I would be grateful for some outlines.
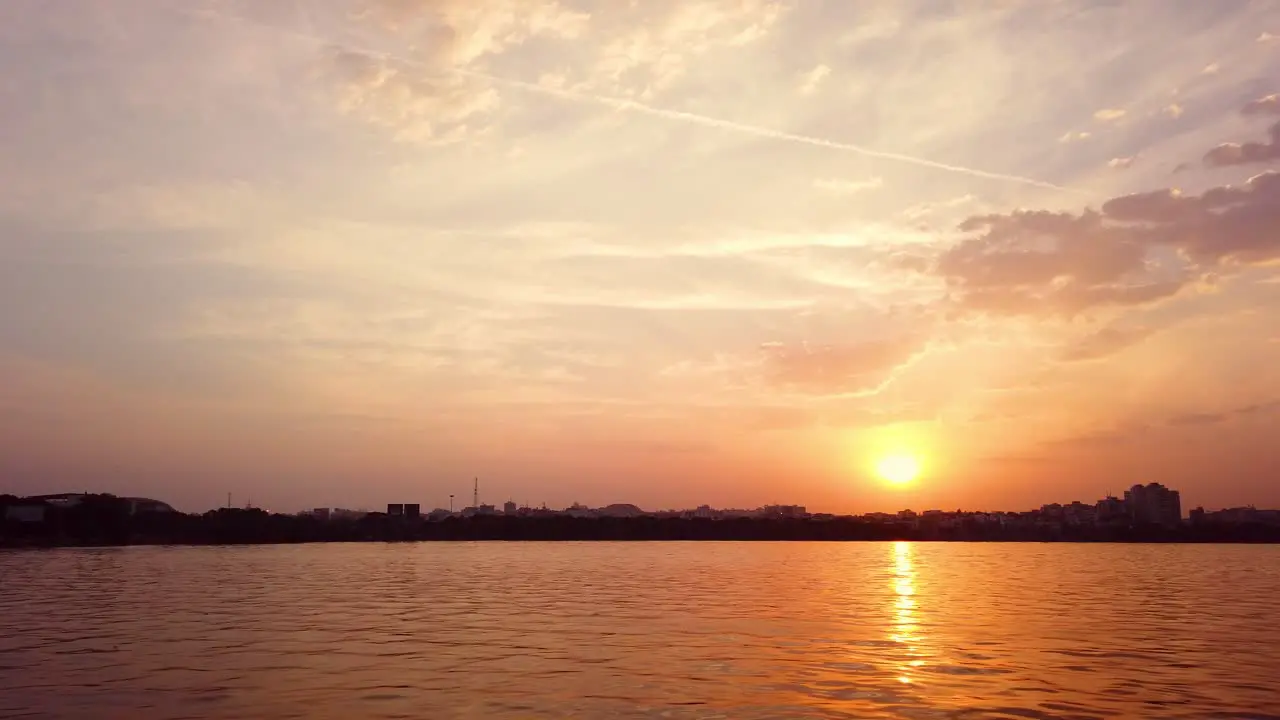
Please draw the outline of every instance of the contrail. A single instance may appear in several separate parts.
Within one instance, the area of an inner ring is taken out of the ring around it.
[[[628,99],[578,92],[461,68],[448,68],[445,72],[484,80],[529,92],[576,102],[598,104],[615,109],[763,138],[818,147],[985,179],[1010,182],[1084,195],[1080,190],[1029,177],[945,163],[907,154],[878,150],[860,145],[793,133],[700,114],[654,106]],[[435,74],[441,74],[441,70],[421,61],[386,51],[372,49],[313,35],[271,26],[245,18],[209,13],[192,14],[203,19],[217,18],[236,21],[324,46],[346,49],[425,69]]]
[[[1082,192],[1072,188],[1033,178],[944,163],[910,155],[878,150],[859,145],[792,133],[699,114],[658,107],[627,99],[581,93],[454,67],[451,72],[481,79],[537,93],[573,101],[600,104],[619,110],[630,111],[655,117],[741,133],[758,137],[831,149],[874,158],[890,160],[938,170],[969,175],[974,177],[1019,183],[1044,188],[1077,193]],[[405,60],[389,54],[391,59]]]

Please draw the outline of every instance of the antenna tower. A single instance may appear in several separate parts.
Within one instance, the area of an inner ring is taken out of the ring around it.
[[[475,478],[473,488],[473,507],[478,512],[479,508],[478,491],[478,478]]]

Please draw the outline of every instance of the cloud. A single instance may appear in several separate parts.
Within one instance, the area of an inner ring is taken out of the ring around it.
[[[1170,296],[1178,290],[1181,283],[1155,282],[1142,278],[1146,267],[1146,248],[1125,236],[1122,230],[1108,227],[1097,213],[1089,211],[1081,215],[1043,211],[1018,211],[1005,215],[976,216],[960,224],[961,231],[978,234],[947,249],[937,260],[934,271],[945,279],[956,300],[969,309],[996,314],[1074,314],[1096,305],[1141,304]]]
[[[367,0],[364,7],[352,13],[356,19],[369,19],[394,33],[413,38],[420,43],[414,48],[416,57],[431,66],[466,66],[485,56],[501,54],[537,36],[576,38],[586,31],[590,18],[588,14],[567,9],[554,0],[533,0],[515,3],[490,0]]]
[[[1223,167],[1270,162],[1280,158],[1280,120],[1268,129],[1269,142],[1225,143],[1217,146],[1206,153],[1201,161],[1208,167]],[[1269,116],[1280,116],[1280,95],[1272,94],[1250,102],[1241,109],[1241,114],[1246,117]]]
[[[1108,167],[1119,170],[1130,169],[1136,160],[1136,156],[1131,156],[1129,157],[1119,157],[1111,159],[1108,163]]]
[[[1185,111],[1183,107],[1175,102],[1165,107],[1164,112],[1172,118],[1176,119],[1182,116]]]
[[[1261,262],[1274,259],[1280,252],[1280,173],[1269,172],[1254,177],[1242,186],[1223,186],[1209,190],[1199,196],[1186,196],[1173,191],[1161,191],[1131,195],[1114,199],[1103,205],[1103,211],[1108,217],[1127,223],[1139,223],[1126,229],[1131,237],[1149,246],[1169,246],[1182,251],[1204,266],[1227,260],[1246,262]]]
[[[1166,246],[1179,249],[1204,266],[1227,260],[1246,262],[1263,262],[1280,255],[1280,173],[1268,172],[1253,177],[1242,186],[1223,186],[1211,189],[1198,196],[1188,196],[1172,190],[1135,194],[1112,199],[1102,206],[1105,217],[1125,224],[1122,229],[1126,236],[1149,247]]]
[[[335,91],[335,98],[339,111],[391,131],[397,140],[425,144],[444,143],[458,140],[468,131],[488,124],[500,104],[499,94],[491,85],[471,77],[452,74],[430,75],[387,57],[380,57],[354,50],[334,47],[329,49],[326,60]]]
[[[815,180],[813,184],[814,188],[823,192],[840,196],[847,196],[870,190],[881,188],[884,184],[883,179],[879,177],[873,177],[865,180],[855,180],[857,181],[824,178]]]
[[[1143,341],[1152,336],[1157,330],[1145,327],[1125,328],[1108,327],[1088,336],[1065,349],[1059,358],[1065,362],[1076,362],[1097,360],[1109,357]]]
[[[542,73],[543,78],[556,78],[555,84],[529,84],[557,95],[602,93],[621,98],[650,100],[685,76],[692,61],[713,51],[745,45],[765,35],[786,8],[774,0],[704,0],[695,3],[619,4],[590,15],[567,8],[554,0],[369,0],[352,16],[370,28],[369,44],[397,48],[395,52],[376,51],[334,38],[312,38],[331,46],[325,55],[336,86],[338,109],[392,131],[397,140],[430,144],[448,143],[492,128],[501,99],[496,89],[499,79],[485,71],[499,61],[527,65],[522,59],[541,55],[531,41],[560,42],[562,54],[570,54],[568,41],[579,41],[571,55],[583,55],[582,62]]]
[[[973,310],[1001,314],[1050,314],[1073,315],[1097,306],[1146,304],[1173,296],[1203,271],[1224,263],[1258,263],[1280,258],[1280,173],[1263,173],[1241,186],[1220,186],[1195,197],[1167,190],[1116,197],[1104,203],[1100,211],[1086,210],[1078,214],[1026,210],[968,218],[959,228],[970,236],[942,252],[932,271],[944,278],[960,305]],[[1153,253],[1160,248],[1177,250],[1182,264],[1168,258],[1156,262]]]
[[[586,81],[578,90],[650,101],[684,77],[694,61],[720,50],[730,50],[754,43],[770,33],[790,7],[776,0],[700,0],[693,2],[613,3],[593,17],[593,35],[600,37]]]
[[[1277,36],[1269,32],[1264,31],[1258,36],[1257,41],[1259,43],[1269,43],[1275,41],[1277,38]]]
[[[369,0],[364,11],[352,14],[386,31],[408,35],[405,28],[417,23],[421,32],[442,38],[404,52],[388,52],[317,35],[293,32],[247,20],[262,29],[323,46],[339,109],[390,131],[397,140],[434,144],[452,142],[493,128],[501,101],[495,87],[506,86],[572,101],[590,103],[671,120],[901,162],[983,178],[1078,192],[1057,184],[1010,173],[993,172],[710,116],[645,104],[685,72],[688,60],[713,50],[739,47],[761,39],[791,6],[777,0],[704,0],[698,3],[662,3],[655,14],[650,5],[633,4],[590,16],[592,38],[600,38],[585,52],[597,61],[577,64],[591,69],[586,78],[561,71],[540,74],[553,82],[533,82],[489,73],[482,61],[508,55],[526,41],[541,36],[572,38],[580,31],[578,20],[562,22],[558,3],[520,4],[521,12],[455,9],[473,7],[461,0]],[[457,43],[458,27],[480,26],[492,20],[476,41]],[[506,6],[488,0],[475,7]]]
[[[1059,138],[1059,142],[1063,143],[1067,143],[1085,140],[1092,137],[1092,133],[1085,131],[1081,131],[1077,132],[1068,132]]]
[[[1167,422],[1168,426],[1179,427],[1215,425],[1237,419],[1254,417],[1280,411],[1280,399],[1266,402],[1254,403],[1217,412],[1205,412],[1189,413],[1172,417]]]
[[[1271,162],[1280,158],[1280,120],[1269,128],[1270,141],[1266,142],[1228,143],[1222,144],[1207,152],[1203,158],[1203,163],[1209,167],[1224,167]]]
[[[1272,94],[1252,101],[1244,106],[1241,111],[1241,114],[1247,116],[1255,116],[1280,115],[1280,94]]]
[[[943,212],[957,209],[976,202],[977,198],[971,194],[965,194],[950,199],[934,202],[920,203],[909,207],[901,212],[901,216],[905,219],[911,221],[921,221]]]
[[[1211,63],[1203,68],[1202,73],[1204,75],[1215,75],[1220,72],[1222,66],[1218,63]]]
[[[455,72],[508,53],[534,38],[574,39],[584,33],[590,16],[566,9],[553,0],[507,3],[483,0],[368,0],[350,15],[383,36],[366,36],[373,45],[389,44],[385,34],[414,41],[398,55],[355,46],[331,38],[307,36],[321,47],[321,66],[333,85],[338,110],[390,131],[397,141],[435,145],[455,141],[469,134],[482,132],[492,124],[501,99],[490,81]]]
[[[905,336],[897,338],[864,343],[823,345],[767,343],[760,348],[765,356],[767,380],[785,389],[818,394],[857,394],[877,391],[893,378],[895,372],[908,365],[923,352],[925,345],[919,337]]]
[[[825,64],[821,64],[803,75],[800,80],[798,91],[803,95],[811,95],[815,93],[819,87],[831,73],[831,68]]]
[[[1106,122],[1117,120],[1124,117],[1128,112],[1123,109],[1105,108],[1099,110],[1094,113],[1094,118],[1099,121]]]

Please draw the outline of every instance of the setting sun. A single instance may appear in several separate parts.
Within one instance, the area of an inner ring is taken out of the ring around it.
[[[883,479],[893,485],[903,485],[914,481],[919,475],[921,471],[921,463],[917,458],[907,455],[893,455],[882,458],[876,465],[876,472]]]

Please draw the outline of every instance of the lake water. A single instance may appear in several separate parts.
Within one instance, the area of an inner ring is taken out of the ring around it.
[[[1280,718],[1280,546],[731,543],[437,544],[0,551],[0,718],[262,718],[304,718],[885,718]]]

